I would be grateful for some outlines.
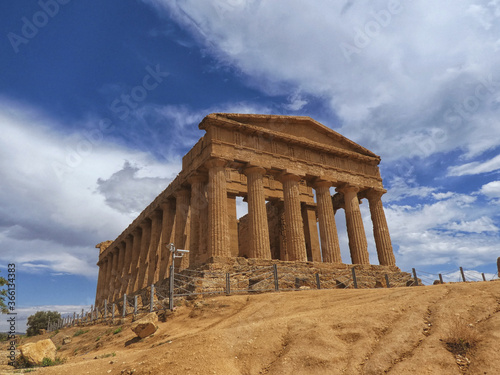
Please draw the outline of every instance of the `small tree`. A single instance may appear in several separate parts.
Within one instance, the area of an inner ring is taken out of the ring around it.
[[[5,314],[9,312],[8,308],[5,302],[5,298],[7,297],[7,290],[5,289],[1,289],[0,292],[0,307],[1,313]],[[8,282],[5,278],[1,277],[0,278],[0,287],[2,287],[8,284]]]
[[[27,323],[28,327],[26,332],[27,336],[31,336],[38,335],[40,329],[47,329],[49,321],[54,322],[60,319],[61,315],[56,311],[38,311],[33,315],[29,316]]]

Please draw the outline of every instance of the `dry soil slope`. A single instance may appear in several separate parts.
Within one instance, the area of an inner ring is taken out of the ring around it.
[[[135,342],[133,333],[126,326],[121,333],[114,335],[109,332],[109,327],[94,327],[90,332],[74,338],[72,343],[61,348],[60,354],[68,357],[68,362],[60,366],[36,370],[41,374],[125,374],[135,370],[134,374],[325,374],[459,374],[465,372],[471,374],[499,374],[500,368],[500,282],[481,282],[405,288],[361,290],[327,290],[274,293],[211,298],[197,301],[194,305],[180,307],[159,329],[153,337]],[[459,368],[455,356],[446,349],[445,340],[453,329],[450,323],[457,314],[463,317],[479,332],[481,338],[468,368]],[[58,346],[64,335],[71,335],[77,328],[72,328],[56,335],[53,339]],[[96,336],[103,345],[96,349]],[[116,356],[94,359],[115,352]]]

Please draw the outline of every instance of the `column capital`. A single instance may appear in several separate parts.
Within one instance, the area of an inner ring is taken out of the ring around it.
[[[370,189],[366,192],[366,196],[369,201],[372,200],[380,199],[382,196],[384,194],[388,191],[384,189],[379,189],[371,188],[373,189]]]
[[[258,166],[248,165],[243,168],[243,174],[245,174],[247,176],[255,173],[260,175],[263,176],[266,174],[267,170],[265,168]]]
[[[134,228],[131,232],[131,233],[133,236],[137,236],[138,234],[142,232],[142,229],[139,224],[138,226]]]
[[[226,167],[228,163],[228,161],[224,159],[220,158],[212,158],[205,163],[205,166],[210,169],[210,168],[219,167]]]
[[[208,176],[207,174],[197,173],[192,175],[186,180],[191,184],[191,185],[195,183],[199,182],[203,183],[208,181]]]
[[[343,187],[338,187],[335,189],[336,191],[344,194],[347,193],[357,193],[360,191],[360,187],[346,184],[347,185],[341,186]]]
[[[291,181],[299,182],[301,179],[301,177],[297,175],[290,173],[286,173],[286,172],[278,175],[277,178],[280,182]]]
[[[315,189],[326,187],[329,188],[333,186],[333,182],[325,180],[319,179],[320,178],[313,180],[312,187]]]
[[[185,197],[189,197],[191,192],[189,191],[191,190],[184,188],[178,189],[180,190],[175,191],[174,195],[176,198]]]
[[[152,211],[149,216],[148,218],[151,220],[160,218],[162,215],[162,211],[157,209],[153,211]]]

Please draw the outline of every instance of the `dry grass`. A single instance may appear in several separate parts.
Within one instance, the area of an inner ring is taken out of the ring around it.
[[[460,355],[465,356],[469,354],[474,350],[481,338],[480,334],[473,325],[468,323],[463,317],[457,316],[451,323],[449,336],[444,340],[449,351],[456,355]]]

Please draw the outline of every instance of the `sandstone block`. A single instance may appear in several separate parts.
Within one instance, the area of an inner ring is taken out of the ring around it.
[[[70,336],[65,336],[62,341],[62,344],[65,345],[71,343],[71,341],[72,341]]]
[[[156,313],[153,312],[146,315],[132,324],[131,329],[139,338],[144,338],[156,332],[157,329],[158,317]]]
[[[55,360],[56,352],[56,347],[50,338],[33,343],[29,343],[19,346],[20,355],[25,361],[31,365],[39,365],[43,363],[43,358],[48,358],[53,361]]]

